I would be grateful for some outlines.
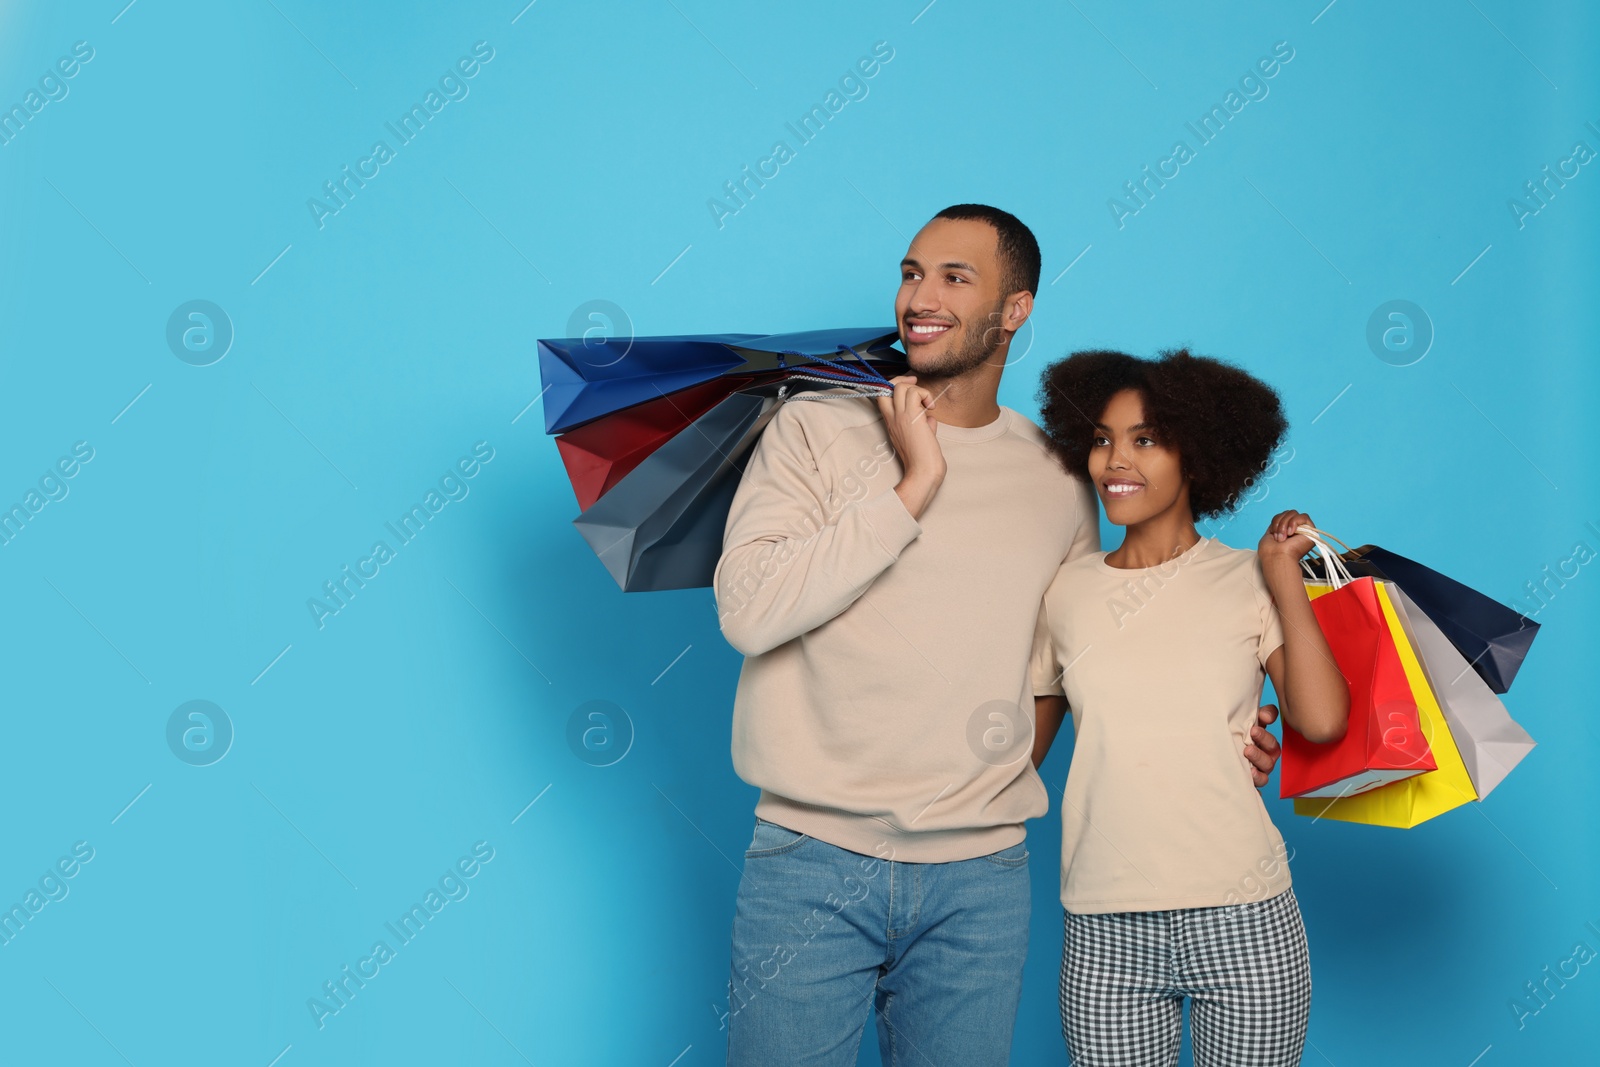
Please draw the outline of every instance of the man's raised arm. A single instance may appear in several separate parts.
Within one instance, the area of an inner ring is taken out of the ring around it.
[[[921,527],[893,487],[854,501],[828,489],[817,459],[833,441],[811,442],[799,406],[785,405],[773,418],[756,445],[732,503],[713,584],[721,629],[731,646],[748,656],[761,654],[827,622],[848,608],[921,532]],[[859,481],[853,456],[849,472],[840,482]]]

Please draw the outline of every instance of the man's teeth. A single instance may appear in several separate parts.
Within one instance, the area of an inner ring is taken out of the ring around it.
[[[913,325],[911,329],[913,333],[922,334],[931,334],[945,331],[950,328],[944,325],[936,326]]]
[[[1142,487],[1136,484],[1118,483],[1116,484],[1110,484],[1106,486],[1107,492],[1114,495],[1125,495],[1137,490]]]

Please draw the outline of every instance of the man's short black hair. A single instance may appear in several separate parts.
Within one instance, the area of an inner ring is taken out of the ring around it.
[[[962,204],[949,207],[938,213],[935,219],[980,220],[992,226],[998,233],[998,251],[1001,267],[1001,290],[1007,296],[1023,289],[1036,296],[1041,268],[1041,256],[1038,244],[1030,229],[1012,214],[989,206],[978,204]]]

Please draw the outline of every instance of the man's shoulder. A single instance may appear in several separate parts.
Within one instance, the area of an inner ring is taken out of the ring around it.
[[[1025,414],[1014,409],[1001,405],[1008,414],[1008,428],[1011,433],[1042,448],[1048,448],[1048,437],[1040,426]]]
[[[1028,477],[1036,481],[1040,492],[1047,494],[1061,493],[1075,502],[1079,518],[1093,521],[1097,511],[1094,492],[1085,475],[1072,472],[1052,445],[1047,435],[1032,419],[1014,409],[1004,408],[1008,419],[1006,439],[1013,443],[1007,462],[1013,466],[1020,462]]]
[[[795,394],[781,402],[780,410],[774,415],[774,424],[788,431],[799,430],[816,455],[822,454],[846,433],[882,424],[882,420],[874,398],[844,387],[832,387]]]

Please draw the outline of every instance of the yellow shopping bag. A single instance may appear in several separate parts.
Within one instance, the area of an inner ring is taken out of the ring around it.
[[[1376,585],[1383,614],[1396,644],[1417,705],[1421,727],[1435,759],[1437,769],[1352,796],[1329,799],[1295,799],[1295,814],[1407,829],[1468,802],[1478,799],[1467,770],[1416,652],[1396,612],[1391,583],[1379,580]],[[1312,599],[1331,591],[1331,585],[1307,582],[1307,593]]]

